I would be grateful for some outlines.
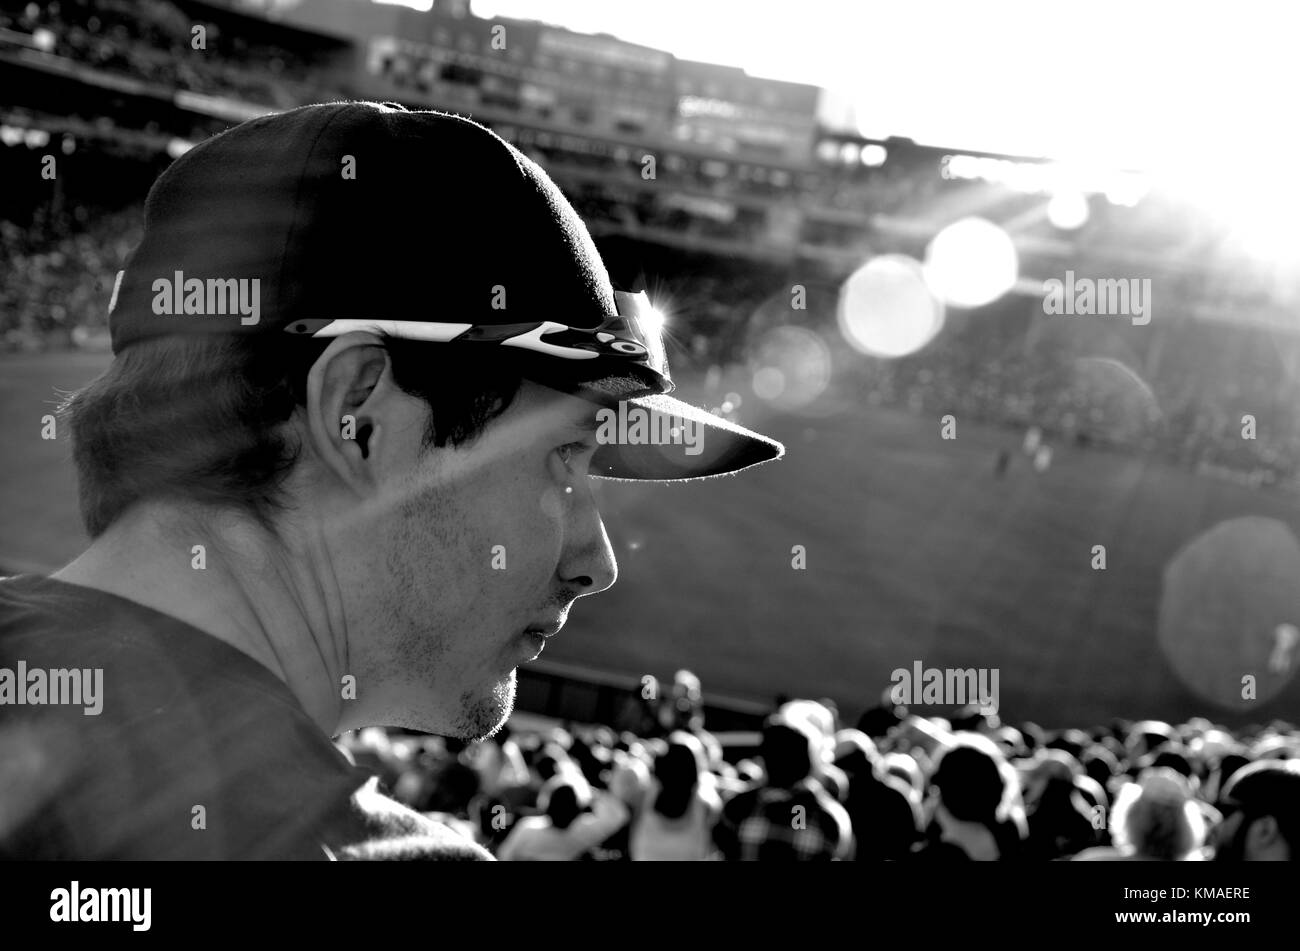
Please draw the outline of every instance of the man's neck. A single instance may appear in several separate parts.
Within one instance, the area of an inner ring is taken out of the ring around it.
[[[340,710],[339,676],[347,669],[346,642],[341,601],[322,544],[308,542],[292,553],[285,552],[285,543],[246,517],[202,514],[164,502],[134,506],[73,562],[53,575],[56,579],[114,594],[177,618],[247,654],[277,675],[327,736],[336,732]]]

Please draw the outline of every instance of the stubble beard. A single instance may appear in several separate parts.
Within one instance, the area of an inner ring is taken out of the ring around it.
[[[466,691],[460,695],[459,709],[461,713],[454,726],[453,734],[456,738],[468,741],[484,740],[496,734],[513,712],[516,690],[516,674],[513,669],[509,675],[493,685],[488,695],[478,694],[472,691]]]

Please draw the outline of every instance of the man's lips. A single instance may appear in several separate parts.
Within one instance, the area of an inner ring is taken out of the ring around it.
[[[540,623],[531,625],[524,629],[520,636],[530,645],[527,649],[530,659],[536,659],[544,649],[546,642],[563,628],[563,620],[550,623]]]

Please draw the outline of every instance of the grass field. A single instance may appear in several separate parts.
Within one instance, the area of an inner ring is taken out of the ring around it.
[[[999,667],[1003,715],[1051,726],[1092,724],[1118,716],[1182,718],[1201,714],[1233,725],[1298,715],[1300,692],[1293,678],[1246,711],[1218,708],[1183,684],[1156,639],[1163,567],[1183,545],[1224,519],[1256,514],[1298,526],[1292,497],[1199,478],[1184,470],[1114,452],[1057,446],[1050,471],[1039,476],[1017,452],[1004,479],[993,476],[995,450],[1019,445],[1016,432],[959,421],[958,440],[941,441],[938,422],[827,397],[810,416],[756,414],[749,390],[730,379],[717,392],[734,389],[747,397],[741,420],[786,442],[787,459],[729,479],[674,485],[599,484],[598,495],[620,563],[620,580],[609,592],[579,602],[547,658],[624,674],[670,676],[679,666],[696,670],[708,691],[761,700],[784,694],[833,697],[850,716],[880,695],[895,667]],[[54,388],[83,384],[104,366],[104,357],[64,354],[0,359],[0,566],[12,570],[46,570],[74,556],[82,543],[66,440],[41,441],[40,418],[51,409]],[[1294,585],[1269,591],[1245,626],[1300,618]],[[1223,654],[1189,643],[1194,663],[1216,665]],[[1091,548],[1106,545],[1108,570],[1091,570]],[[683,382],[678,394],[702,402],[717,396]],[[791,568],[793,545],[806,546],[807,570]],[[1244,636],[1232,624],[1224,624],[1224,644]]]

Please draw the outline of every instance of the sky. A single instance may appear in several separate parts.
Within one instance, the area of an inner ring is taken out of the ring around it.
[[[1173,169],[1192,179],[1234,160],[1240,142],[1281,156],[1295,151],[1299,138],[1286,101],[1300,85],[1293,46],[1300,6],[1289,1],[1227,4],[1149,0],[966,0],[799,0],[795,3],[708,0],[474,0],[474,13],[536,19],[584,32],[602,32],[688,58],[741,66],[753,75],[816,84],[833,92],[837,116],[852,118],[866,135],[906,135],[926,144],[1027,155],[1154,171]],[[428,8],[430,0],[398,0],[409,6]]]

